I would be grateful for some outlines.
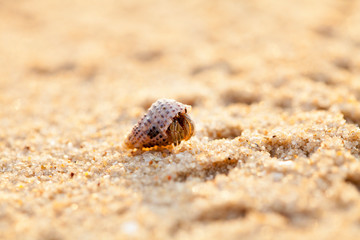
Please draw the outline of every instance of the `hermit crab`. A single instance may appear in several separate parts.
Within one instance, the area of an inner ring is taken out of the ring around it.
[[[171,99],[160,99],[151,105],[147,112],[132,129],[132,130],[125,140],[125,145],[129,148],[149,148],[157,146],[162,147],[173,145],[178,146],[182,140],[188,140],[193,136],[195,129],[193,121],[192,122],[187,112],[191,110],[191,106],[183,104]]]

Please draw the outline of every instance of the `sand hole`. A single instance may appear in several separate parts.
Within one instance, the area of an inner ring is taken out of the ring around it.
[[[163,52],[160,50],[152,50],[148,51],[141,51],[134,54],[134,58],[139,61],[142,62],[149,62],[154,61],[162,57],[163,56]]]
[[[289,224],[295,227],[302,228],[304,228],[310,226],[316,219],[316,213],[309,210],[307,210],[300,212],[295,212],[287,210],[285,208],[281,209],[277,209],[273,212],[277,214],[278,214],[286,219]]]
[[[275,100],[274,98],[273,102],[275,106],[285,110],[288,110],[292,108],[293,106],[293,96],[292,96],[289,94],[283,94],[281,95],[275,96]]]
[[[337,58],[332,61],[333,65],[340,69],[348,71],[351,71],[353,69],[353,65],[350,59],[346,58]]]
[[[328,74],[321,72],[306,72],[308,73],[303,73],[302,75],[307,78],[315,82],[321,82],[328,85],[331,85],[335,83],[333,79]]]
[[[238,160],[228,157],[222,161],[214,162],[210,162],[199,170],[197,169],[188,169],[188,171],[179,172],[174,180],[182,182],[186,181],[189,177],[198,177],[205,181],[211,180],[215,178],[217,174],[223,174],[228,175],[231,169],[235,168],[238,162]]]
[[[72,71],[76,69],[76,64],[72,62],[66,62],[62,64],[59,64],[61,65],[51,67],[49,66],[36,65],[30,68],[30,72],[34,73],[38,75],[44,75],[44,76],[60,74],[60,73]]]
[[[221,60],[222,61],[217,61],[213,63],[201,65],[195,67],[191,70],[190,74],[194,76],[197,75],[201,74],[208,71],[221,71],[229,75],[234,75],[238,73],[239,71],[233,68],[235,67],[231,66],[229,62]]]
[[[353,110],[352,107],[349,109],[343,109],[341,112],[344,116],[345,121],[350,124],[355,124],[359,126],[360,126],[360,111],[354,108]]]
[[[251,90],[229,89],[225,91],[220,95],[220,96],[224,104],[224,105],[239,104],[237,103],[249,105],[254,104],[260,102],[261,98],[259,93],[254,89],[250,91]]]
[[[210,208],[203,211],[199,214],[196,220],[203,222],[218,221],[223,221],[235,219],[242,218],[246,217],[250,210],[245,206],[240,203],[225,203],[218,206],[211,206]]]
[[[326,38],[332,38],[336,37],[336,33],[333,27],[331,26],[323,25],[325,26],[320,26],[314,29],[314,32],[319,35]]]
[[[185,95],[177,97],[176,96],[176,100],[184,104],[185,104],[189,105],[193,107],[200,106],[202,105],[205,99],[204,100],[204,96],[193,94],[191,95]]]
[[[233,125],[228,125],[212,127],[210,125],[209,127],[205,127],[205,131],[206,135],[210,140],[227,139],[233,139],[237,137],[241,136],[243,129],[237,124]]]
[[[360,192],[360,174],[352,174],[354,175],[349,175],[345,178],[345,182],[352,185]]]

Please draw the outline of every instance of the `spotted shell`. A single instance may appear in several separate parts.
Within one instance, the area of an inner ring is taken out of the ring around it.
[[[191,110],[191,106],[183,104],[171,99],[160,99],[151,105],[147,112],[139,121],[133,128],[129,135],[127,137],[125,141],[125,145],[130,148],[140,148],[145,147],[164,146],[171,145],[172,143],[169,137],[166,132],[173,120],[177,115],[181,113],[185,113]]]

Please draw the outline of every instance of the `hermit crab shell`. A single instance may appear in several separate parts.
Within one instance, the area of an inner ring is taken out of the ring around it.
[[[125,145],[129,148],[140,148],[144,147],[165,146],[173,144],[171,137],[168,136],[167,131],[170,125],[173,121],[175,117],[179,116],[179,114],[185,114],[191,110],[191,106],[183,104],[171,99],[160,99],[151,105],[147,112],[139,121],[133,128],[129,135],[127,137],[125,141]]]

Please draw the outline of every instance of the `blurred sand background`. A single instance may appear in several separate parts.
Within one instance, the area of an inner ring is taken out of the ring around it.
[[[360,0],[306,0],[300,1],[278,0],[188,0],[184,1],[82,0],[0,0],[0,239],[7,239],[220,239],[360,239]],[[158,152],[152,151],[136,155],[122,146],[126,134],[154,101],[161,97],[172,98],[193,106],[191,115],[197,127],[196,136],[171,151]]]

